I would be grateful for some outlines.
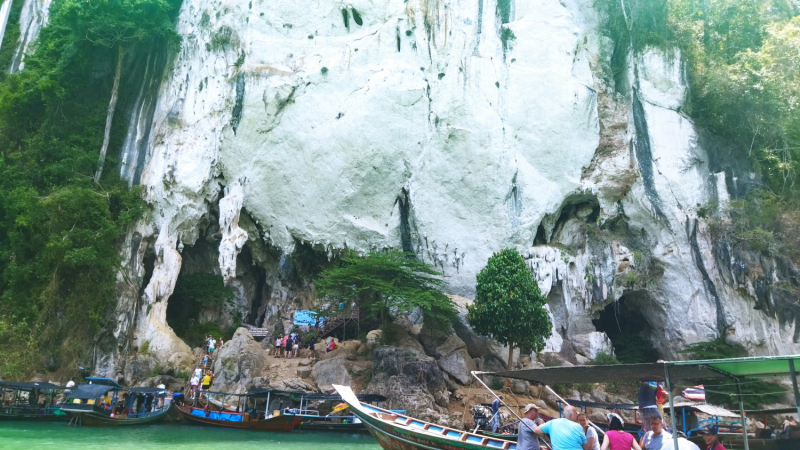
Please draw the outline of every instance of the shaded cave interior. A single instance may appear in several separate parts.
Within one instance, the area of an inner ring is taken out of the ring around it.
[[[626,293],[619,299],[610,303],[599,312],[599,317],[591,321],[598,332],[605,332],[611,341],[616,358],[623,363],[637,363],[656,362],[660,357],[651,340],[651,326],[642,312],[641,303],[644,299],[644,295],[638,292]]]

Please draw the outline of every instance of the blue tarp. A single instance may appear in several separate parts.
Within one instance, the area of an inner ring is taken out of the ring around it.
[[[229,421],[234,422],[242,422],[242,415],[240,414],[223,413],[215,412],[210,412],[207,418],[217,420]],[[206,417],[205,411],[200,409],[193,409],[191,414],[197,416],[202,417]]]
[[[315,325],[317,317],[317,313],[315,311],[301,310],[295,310],[294,317],[294,325]]]

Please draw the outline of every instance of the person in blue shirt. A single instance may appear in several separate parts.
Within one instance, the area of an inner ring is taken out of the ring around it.
[[[577,421],[577,412],[575,408],[571,406],[567,406],[564,410],[564,418],[554,419],[534,429],[535,432],[540,435],[549,434],[553,450],[591,450],[586,436],[582,427]]]
[[[491,423],[492,429],[492,433],[496,433],[499,426],[501,422],[500,417],[500,400],[504,397],[499,396],[492,402],[492,414],[493,414]]]

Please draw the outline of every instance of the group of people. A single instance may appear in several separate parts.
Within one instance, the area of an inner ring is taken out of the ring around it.
[[[276,339],[275,346],[276,348],[274,356],[279,358],[280,357],[290,358],[297,357],[298,355],[300,341],[300,337],[297,333],[293,332],[285,335],[281,335]],[[313,351],[313,340],[312,338],[311,347]]]
[[[217,348],[221,348],[224,343],[222,336],[219,339],[219,344],[217,347],[218,341],[209,334],[206,339],[206,353],[203,357],[202,362],[202,367],[198,366],[190,376],[190,384],[193,398],[196,398],[196,394],[199,390],[201,393],[209,391],[213,383],[214,375],[210,367],[213,363],[214,359],[214,353]]]

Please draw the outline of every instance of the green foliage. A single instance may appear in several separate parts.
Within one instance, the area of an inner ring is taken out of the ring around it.
[[[163,369],[163,366],[159,363],[160,364],[156,364],[151,373],[151,377],[155,377],[159,375]]]
[[[688,346],[684,349],[677,352],[681,354],[686,354],[695,359],[701,360],[733,358],[744,356],[746,354],[745,350],[739,347],[731,346],[720,337],[714,340],[695,343]]]
[[[231,288],[224,285],[224,281],[221,275],[217,275],[204,273],[197,273],[179,277],[174,290],[171,300],[177,300],[181,305],[185,305],[192,309],[210,307],[218,307],[233,301],[235,297]]]
[[[146,342],[145,340],[139,348],[139,353],[146,355],[150,353],[149,349],[150,343],[150,342],[148,339]]]
[[[345,308],[349,308],[352,301],[369,313],[382,316],[383,323],[390,308],[395,308],[401,313],[407,313],[418,307],[424,312],[426,321],[452,322],[457,319],[457,312],[452,301],[440,291],[444,288],[444,282],[431,265],[418,260],[408,253],[396,251],[373,253],[365,257],[360,257],[353,253],[342,259],[338,266],[323,271],[315,281],[316,290],[322,295],[335,299],[330,310],[319,310],[320,315],[332,316],[338,313],[339,303],[345,303]]]
[[[746,380],[741,383],[742,398],[745,409],[760,409],[762,405],[777,403],[785,396],[785,388],[779,384],[757,380]],[[730,345],[721,337],[710,341],[701,342],[690,345],[677,353],[686,354],[693,359],[703,360],[710,359],[734,358],[743,356],[747,353],[743,348]],[[712,404],[720,404],[732,408],[738,407],[739,399],[735,382],[727,379],[708,379],[697,381],[705,385],[706,401]]]
[[[475,302],[468,306],[468,322],[476,333],[490,337],[505,345],[529,348],[536,352],[542,351],[546,340],[551,334],[551,323],[544,307],[546,301],[521,255],[514,249],[505,249],[491,256],[486,265],[478,274],[476,280],[476,295]]]
[[[398,345],[401,337],[406,332],[403,327],[399,325],[392,322],[387,322],[381,326],[381,332],[380,343],[383,345],[395,346]]]
[[[101,2],[86,2],[78,0],[55,0],[50,7],[49,25],[41,31],[34,52],[25,56],[25,70],[0,78],[0,250],[0,293],[4,307],[0,314],[0,321],[27,325],[17,329],[26,355],[12,350],[0,354],[0,366],[14,364],[26,373],[41,369],[41,354],[55,355],[70,368],[102,325],[103,316],[114,301],[120,257],[116,249],[127,227],[146,212],[138,188],[132,191],[117,179],[116,170],[105,170],[106,176],[97,183],[92,180],[103,138],[106,112],[117,59],[138,50],[163,45],[175,47],[180,42],[172,24],[180,3],[161,0],[112,0]],[[10,60],[7,52],[16,46],[5,42],[0,57],[4,72]],[[124,125],[119,120],[111,146],[121,138]],[[15,0],[14,8],[19,8],[22,2]]]
[[[8,18],[7,26],[4,34],[2,43],[0,43],[0,82],[2,82],[8,74],[20,34],[19,22],[22,8],[24,4],[24,0],[13,0],[11,6]]]
[[[622,364],[615,356],[611,355],[606,352],[599,352],[594,359],[589,362],[589,365],[611,365]]]
[[[503,379],[495,377],[491,377],[488,381],[488,383],[489,387],[493,390],[502,390],[504,386],[504,382]]]
[[[175,378],[184,380],[185,381],[189,381],[191,375],[191,371],[189,370],[184,371],[180,370],[177,370],[175,374]]]
[[[582,393],[594,392],[595,388],[595,384],[593,383],[575,383],[572,387]]]

